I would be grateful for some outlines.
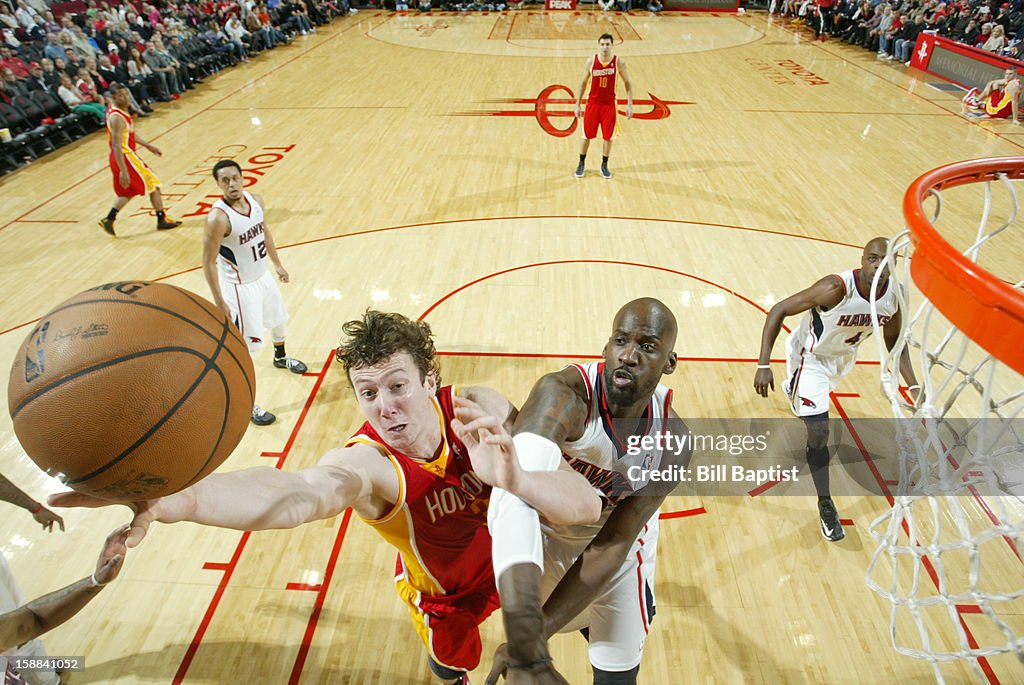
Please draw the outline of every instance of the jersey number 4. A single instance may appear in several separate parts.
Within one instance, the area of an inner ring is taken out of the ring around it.
[[[252,251],[254,260],[264,259],[267,255],[267,254],[265,241],[260,241],[258,245],[254,245],[250,248]]]
[[[853,346],[858,344],[861,340],[863,335],[864,335],[864,331],[860,331],[854,336],[845,340],[845,344]]]

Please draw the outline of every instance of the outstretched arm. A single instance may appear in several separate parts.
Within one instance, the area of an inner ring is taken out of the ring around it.
[[[127,525],[112,532],[107,539],[93,574],[62,589],[43,596],[0,616],[0,651],[8,650],[35,638],[63,623],[76,614],[98,594],[104,586],[117,576],[123,563],[125,552],[125,541],[128,533]]]
[[[376,488],[377,468],[382,460],[374,458],[373,448],[363,445],[328,452],[315,467],[295,472],[286,472],[268,467],[254,468],[230,473],[210,475],[191,487],[167,497],[131,504],[134,513],[127,547],[135,547],[145,536],[152,522],[173,523],[184,521],[239,530],[292,529],[306,522],[329,518],[374,496]],[[114,503],[74,492],[52,495],[48,501],[55,506],[99,507]]]
[[[804,312],[816,306],[831,308],[840,302],[845,294],[845,285],[837,275],[830,275],[821,279],[812,286],[789,297],[775,304],[768,313],[763,329],[757,370],[755,375],[754,386],[757,393],[767,398],[769,389],[774,390],[774,380],[770,365],[772,349],[786,317]]]

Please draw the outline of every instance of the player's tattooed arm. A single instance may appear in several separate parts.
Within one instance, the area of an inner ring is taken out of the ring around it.
[[[754,386],[757,393],[764,397],[768,396],[769,389],[775,390],[773,374],[770,368],[771,353],[786,317],[800,314],[815,307],[830,309],[838,304],[845,294],[845,286],[839,275],[831,274],[824,277],[811,286],[776,303],[769,311],[764,324],[758,361],[758,368],[755,375]]]

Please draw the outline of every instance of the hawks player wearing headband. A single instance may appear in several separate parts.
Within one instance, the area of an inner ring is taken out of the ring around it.
[[[874,238],[863,249],[860,268],[826,276],[810,287],[779,302],[769,312],[763,329],[760,354],[754,384],[756,392],[765,398],[775,386],[770,363],[772,349],[785,317],[805,313],[800,325],[793,330],[786,340],[788,380],[782,385],[793,413],[804,421],[807,432],[807,459],[818,497],[819,515],[823,537],[831,541],[841,540],[845,534],[830,494],[828,467],[830,456],[827,444],[829,435],[828,412],[830,394],[854,367],[859,346],[873,331],[871,307],[872,286],[877,270],[881,267],[875,305],[887,348],[892,349],[901,332],[901,317],[895,284],[884,265],[888,242],[886,238]],[[900,373],[916,397],[917,381],[906,348],[900,360]]]
[[[612,53],[613,37],[605,32],[598,39],[599,52],[586,61],[583,79],[577,92],[575,107],[575,115],[578,120],[581,115],[581,100],[589,79],[591,86],[583,119],[584,138],[581,144],[579,162],[575,175],[578,179],[585,175],[585,161],[590,142],[597,134],[598,126],[601,130],[603,142],[601,173],[603,178],[610,179],[612,175],[607,166],[613,136],[616,129],[616,76],[621,74],[627,95],[626,118],[632,118],[632,87],[624,60]]]
[[[281,263],[271,234],[265,224],[262,198],[244,191],[240,165],[232,160],[221,160],[214,165],[213,175],[224,194],[223,198],[214,203],[207,217],[204,237],[203,270],[215,302],[238,327],[252,355],[264,345],[264,328],[270,328],[274,347],[274,366],[299,374],[305,373],[308,367],[300,360],[287,356],[285,346],[287,313],[280,291],[269,270],[268,261],[273,263],[278,279],[287,283],[290,276]],[[255,404],[250,421],[257,425],[269,425],[276,420],[275,415]]]
[[[547,639],[556,632],[581,630],[588,641],[595,685],[635,684],[644,646],[655,611],[653,579],[657,549],[659,507],[675,484],[628,477],[631,467],[646,471],[687,466],[690,450],[677,453],[649,450],[629,451],[630,437],[665,433],[667,417],[679,420],[671,408],[671,391],[658,383],[663,375],[675,372],[677,324],[671,311],[658,300],[644,297],[624,305],[615,316],[612,334],[604,349],[604,362],[571,366],[538,380],[515,423],[514,443],[518,459],[527,470],[551,470],[565,460],[600,492],[605,507],[594,524],[567,526],[540,524],[536,513],[517,498],[495,489],[488,519],[494,543],[494,561],[508,643],[499,649],[489,682],[506,669],[529,672],[530,682],[563,683],[548,654]],[[682,423],[673,421],[672,432],[686,433]]]

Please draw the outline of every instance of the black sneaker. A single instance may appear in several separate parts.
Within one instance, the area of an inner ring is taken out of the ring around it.
[[[107,217],[104,217],[99,220],[98,224],[107,234],[111,236],[115,236],[114,220]]]
[[[575,178],[583,178],[585,173],[585,165],[582,161],[578,166],[575,171]]]
[[[157,230],[167,230],[179,227],[183,223],[173,219],[165,215],[164,220],[158,220],[157,226]]]
[[[252,411],[251,422],[256,425],[263,426],[272,424],[276,419],[275,415],[263,409],[257,405],[255,405]]]
[[[603,179],[611,179],[613,175],[606,166],[602,165],[600,172]]]
[[[274,366],[278,368],[285,368],[294,373],[299,374],[304,374],[307,370],[307,366],[299,360],[289,357],[283,357],[279,358],[275,357],[273,361]]]
[[[846,536],[833,501],[829,498],[824,500],[819,501],[818,506],[822,534],[828,541],[837,541],[841,540]]]

